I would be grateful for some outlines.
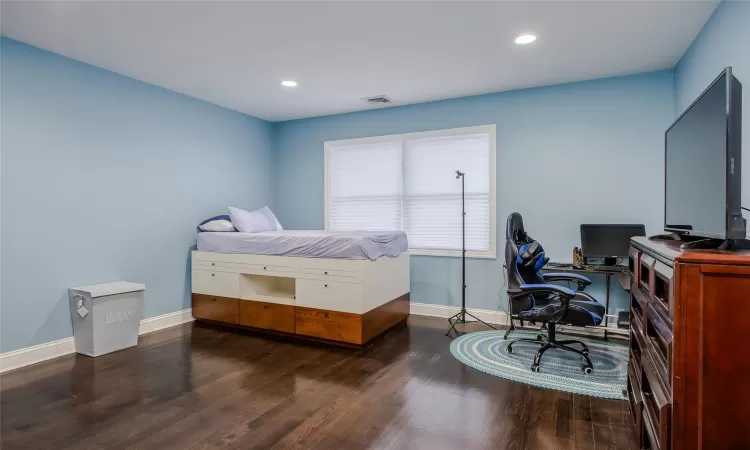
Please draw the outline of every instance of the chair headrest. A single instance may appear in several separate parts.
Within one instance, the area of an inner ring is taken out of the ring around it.
[[[506,240],[512,240],[517,241],[519,236],[525,236],[525,233],[522,216],[517,212],[513,212],[515,213],[510,214],[507,220],[506,225]]]

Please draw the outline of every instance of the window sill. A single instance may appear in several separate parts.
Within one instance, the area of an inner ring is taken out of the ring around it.
[[[429,256],[444,257],[461,258],[461,251],[439,250],[410,249],[410,255],[415,256]],[[479,259],[496,259],[496,254],[489,252],[476,252],[466,251],[466,258]]]

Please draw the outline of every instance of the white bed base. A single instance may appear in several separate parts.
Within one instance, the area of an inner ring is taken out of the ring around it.
[[[192,293],[304,307],[358,314],[363,314],[410,292],[410,255],[408,251],[394,258],[382,257],[374,261],[235,254],[192,251]]]

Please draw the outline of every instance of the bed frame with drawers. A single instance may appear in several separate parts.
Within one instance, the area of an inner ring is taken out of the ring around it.
[[[391,328],[406,321],[409,313],[410,271],[409,251],[394,258],[382,257],[374,261],[234,254],[192,251],[192,312],[195,319],[323,340],[333,343],[361,346]]]

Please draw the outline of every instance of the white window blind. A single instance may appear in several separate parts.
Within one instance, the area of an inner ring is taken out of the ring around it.
[[[333,148],[329,156],[330,198],[330,230],[363,230],[384,231],[401,229],[401,141]]]
[[[403,229],[407,234],[411,248],[427,250],[461,250],[462,180],[456,178],[456,169],[465,172],[466,247],[469,252],[488,252],[490,247],[490,206],[489,202],[490,172],[489,136],[485,134],[452,137],[405,140],[403,172]]]
[[[494,160],[494,125],[469,129],[432,132],[332,143],[326,143],[327,211],[327,228],[333,230],[371,230],[375,231],[402,230],[407,234],[410,250],[432,254],[455,254],[461,250],[461,179],[456,179],[456,169],[465,173],[466,249],[475,256],[494,256],[493,180],[494,172],[491,167]]]

